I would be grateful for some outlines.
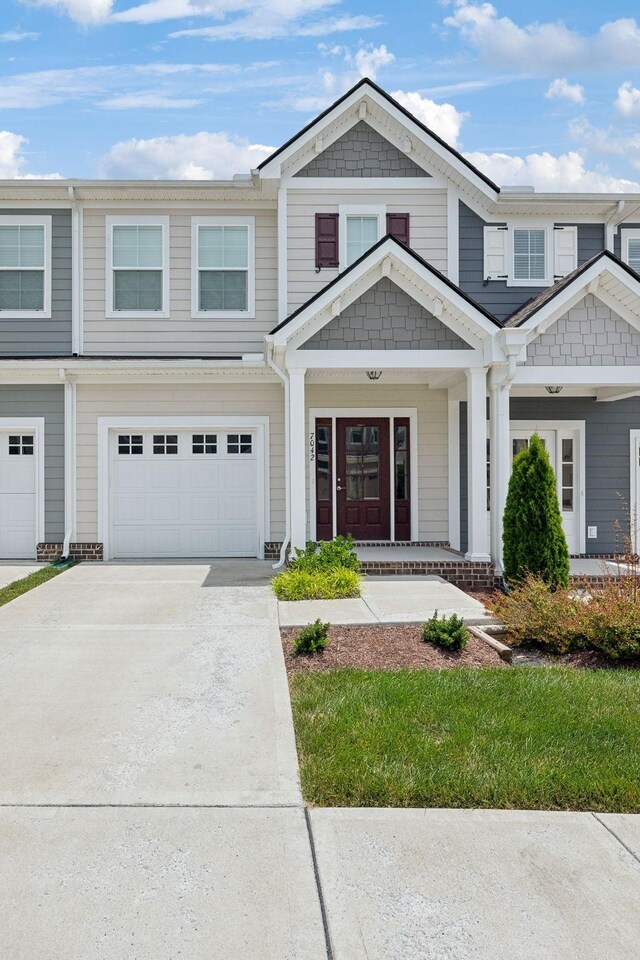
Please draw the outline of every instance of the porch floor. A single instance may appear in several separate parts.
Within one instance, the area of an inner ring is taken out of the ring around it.
[[[397,562],[417,561],[424,562],[461,562],[465,559],[459,553],[445,548],[408,545],[404,546],[356,546],[355,550],[361,562],[378,562],[382,561]]]

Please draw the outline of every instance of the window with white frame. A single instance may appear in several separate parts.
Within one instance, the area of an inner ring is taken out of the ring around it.
[[[108,316],[167,316],[169,304],[169,266],[168,262],[169,222],[168,217],[127,217],[123,218],[107,218],[107,288],[106,307]]]
[[[384,234],[384,223],[386,215],[386,207],[339,206],[340,230],[340,268],[343,269],[356,261],[381,239]]]
[[[504,280],[508,286],[542,287],[549,286],[575,269],[578,264],[578,231],[577,226],[536,222],[530,223],[516,221],[503,225],[488,225],[484,227],[484,280]]]
[[[51,217],[25,216],[1,216],[0,221],[0,314],[28,318],[51,317]]]
[[[640,274],[640,229],[634,230],[621,230],[622,240],[622,259],[633,269]]]
[[[192,242],[192,312],[195,317],[219,316],[229,318],[253,317],[255,313],[255,238],[255,219],[251,217],[193,217]]]

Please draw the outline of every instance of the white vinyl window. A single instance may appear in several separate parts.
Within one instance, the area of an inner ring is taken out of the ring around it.
[[[513,279],[519,281],[544,282],[547,278],[547,231],[543,228],[527,229],[513,228]]]
[[[621,230],[622,240],[622,259],[633,269],[640,274],[640,230]]]
[[[345,206],[341,205],[339,209],[340,224],[339,249],[340,270],[342,270],[354,263],[382,238],[384,234],[384,227],[386,215],[386,207]]]
[[[255,316],[255,217],[198,217],[192,219],[192,312],[194,317],[246,318]]]
[[[107,272],[106,311],[108,317],[167,317],[169,308],[169,217],[142,217],[107,218]]]
[[[0,316],[14,316],[24,318],[51,317],[51,217],[25,216],[0,216]]]

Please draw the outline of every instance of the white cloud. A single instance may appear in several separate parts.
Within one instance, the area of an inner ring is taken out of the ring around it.
[[[307,83],[300,86],[297,91],[277,101],[269,102],[266,106],[291,109],[308,113],[316,113],[324,109],[362,78],[366,76],[375,81],[379,70],[395,61],[395,57],[384,44],[377,47],[361,44],[354,52],[350,47],[337,44],[330,46],[321,42],[317,47],[324,56],[339,58],[347,69],[325,69],[309,77]]]
[[[578,151],[572,151],[556,156],[547,152],[539,154],[530,154],[525,157],[512,156],[501,153],[488,154],[480,152],[471,152],[466,154],[466,158],[499,185],[533,185],[537,190],[547,192],[623,192],[640,190],[640,183],[612,176],[605,171],[591,170],[585,169],[584,158]]]
[[[124,95],[103,101],[100,105],[105,108],[117,110],[138,109],[189,109],[204,102],[198,99],[178,98],[151,93],[146,93]]]
[[[28,141],[24,136],[8,131],[0,131],[0,179],[59,179],[59,174],[47,174],[41,175],[30,173],[26,173],[24,169],[27,163],[23,150]]]
[[[493,3],[454,0],[455,8],[453,14],[445,18],[444,25],[458,30],[463,38],[478,51],[483,60],[492,65],[498,63],[503,67],[514,68],[528,74],[538,74],[572,69],[589,70],[617,69],[624,66],[636,67],[640,57],[640,28],[635,18],[624,18],[604,23],[594,35],[585,35],[570,29],[561,22],[535,22],[520,26],[508,17],[501,17]]]
[[[419,120],[436,133],[452,147],[456,147],[462,125],[469,114],[460,111],[453,105],[449,103],[437,103],[430,99],[425,98],[416,92],[404,92],[399,90],[394,92],[390,95]]]
[[[317,15],[336,5],[340,0],[149,0],[111,15],[111,21],[145,24],[188,18],[209,18],[219,22],[212,25],[183,29],[173,32],[170,37],[193,37],[210,40],[265,39],[296,36],[321,36],[343,32],[375,28],[382,22],[380,17],[365,15],[341,15],[319,20]]]
[[[584,105],[586,101],[584,93],[584,88],[579,84],[572,84],[565,78],[556,78],[550,84],[545,94],[545,98],[550,99],[566,99],[578,105]]]
[[[203,132],[192,135],[182,135],[130,140],[116,143],[101,160],[100,169],[101,175],[113,178],[174,179],[194,180],[221,179],[231,179],[235,173],[247,173],[274,151],[274,147],[251,143],[246,139],[230,136],[225,133]]]
[[[640,115],[640,89],[633,87],[632,81],[626,81],[619,87],[617,97],[614,104],[616,111],[624,117],[631,117]]]
[[[0,33],[0,42],[5,43],[21,42],[28,40],[35,40],[41,35],[36,32],[23,31],[19,29],[13,29],[15,30],[10,30]]]
[[[66,15],[79,24],[86,26],[106,21],[112,12],[114,0],[21,0],[21,2],[32,6],[47,7]]]
[[[617,156],[622,157],[640,170],[640,132],[634,132],[628,133],[612,127],[602,128],[594,126],[585,119],[581,118],[572,121],[569,125],[569,133],[581,146],[596,154]]]

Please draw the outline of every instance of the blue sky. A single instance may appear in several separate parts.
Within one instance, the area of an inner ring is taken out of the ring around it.
[[[621,2],[603,12],[602,3],[537,0],[533,22],[529,3],[456,0],[448,3],[414,0],[86,0],[3,0],[0,21],[0,177],[37,175],[139,177],[223,178],[248,170],[362,76],[368,74],[500,183],[534,183],[538,189],[611,190],[640,189],[640,24],[634,17],[638,3]]]

